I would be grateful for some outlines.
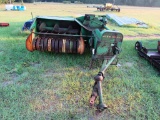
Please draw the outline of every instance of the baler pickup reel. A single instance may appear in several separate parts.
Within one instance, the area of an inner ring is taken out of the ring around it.
[[[90,47],[92,55],[91,62],[91,66],[92,66],[93,61],[97,59],[101,59],[103,60],[103,64],[100,71],[94,78],[95,79],[95,83],[93,87],[93,91],[90,98],[90,105],[94,107],[94,102],[99,95],[99,103],[97,107],[102,110],[106,108],[106,106],[103,102],[102,91],[101,81],[102,82],[104,78],[104,73],[105,71],[112,62],[116,59],[117,55],[121,52],[121,46],[123,38],[123,36],[120,32],[116,31],[109,30],[106,26],[107,21],[105,16],[97,16],[89,14],[79,17],[75,18],[71,17],[58,17],[40,16],[36,18],[35,19],[31,27],[31,33],[26,40],[26,46],[27,50],[31,51],[37,50],[42,51],[46,51],[58,53],[74,53],[83,54],[85,51],[86,47]]]

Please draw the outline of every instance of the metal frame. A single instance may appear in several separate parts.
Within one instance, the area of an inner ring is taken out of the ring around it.
[[[142,47],[142,43],[138,41],[135,43],[135,48],[140,56],[144,58],[154,66],[158,69],[159,73],[160,71],[160,54],[159,47],[160,47],[158,44],[157,49],[148,49],[143,46]],[[160,42],[159,40],[158,42]]]

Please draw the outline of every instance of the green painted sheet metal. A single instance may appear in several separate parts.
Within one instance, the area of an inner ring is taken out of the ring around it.
[[[39,19],[37,18],[44,19],[57,20],[71,21],[74,21],[75,19],[76,18],[70,17],[67,16],[67,17],[62,16],[64,17],[56,16],[39,16],[35,18]]]
[[[99,56],[109,55],[113,55],[114,54],[113,49],[112,47],[114,46],[118,47],[116,48],[119,49],[119,53],[120,52],[122,40],[123,40],[123,35],[120,33],[116,31],[112,32],[114,31],[111,32],[110,30],[105,30],[101,32],[101,41],[98,45],[97,47],[96,54]]]

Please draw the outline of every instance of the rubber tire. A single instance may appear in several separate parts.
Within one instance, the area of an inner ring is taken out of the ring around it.
[[[142,49],[142,43],[138,41],[135,43],[135,49],[139,51]]]

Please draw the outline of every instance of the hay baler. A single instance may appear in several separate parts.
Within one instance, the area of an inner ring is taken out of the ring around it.
[[[45,51],[57,53],[66,53],[83,54],[85,51],[86,47],[90,47],[92,56],[91,61],[91,65],[89,66],[92,66],[92,62],[97,59],[102,59],[103,63],[99,73],[94,77],[95,83],[93,87],[93,90],[90,99],[90,105],[93,106],[96,99],[99,95],[99,103],[97,107],[102,110],[106,108],[106,106],[103,102],[102,91],[101,82],[103,81],[104,77],[104,73],[108,66],[115,60],[117,56],[121,51],[121,46],[123,38],[123,36],[120,32],[116,31],[109,30],[106,26],[106,17],[104,16],[97,16],[89,14],[79,17],[75,18],[71,17],[60,17],[52,16],[54,17],[46,16],[40,16],[35,18],[33,23],[31,27],[31,32],[27,39],[26,40],[26,46],[27,50],[31,51],[31,52],[35,50],[41,51]]]

